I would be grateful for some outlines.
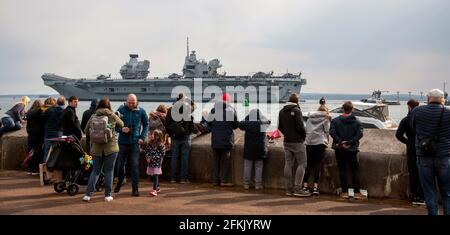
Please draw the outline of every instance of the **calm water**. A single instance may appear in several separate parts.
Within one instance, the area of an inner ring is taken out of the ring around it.
[[[263,112],[265,116],[271,120],[273,125],[277,123],[278,115],[279,110],[283,107],[283,104],[259,104],[258,108]],[[401,101],[401,105],[395,105],[389,106],[390,117],[398,123],[407,113],[406,101]],[[249,107],[246,107],[242,104],[233,104],[237,111],[239,120],[242,120],[248,113],[252,109],[256,107],[256,105],[251,103]],[[0,99],[0,115],[7,111],[14,103],[18,101],[18,97],[17,99],[2,97]],[[307,98],[306,102],[299,104],[303,112],[307,112],[316,110],[319,107],[318,100],[308,100]],[[194,114],[195,121],[200,121],[202,110],[209,110],[213,107],[213,103],[204,103],[198,106]],[[141,102],[139,105],[145,109],[147,113],[156,109],[161,102]],[[89,108],[91,102],[81,101],[77,109],[77,114],[81,120],[82,113]],[[344,100],[327,100],[327,104],[330,110],[336,107],[341,106]],[[111,105],[113,110],[117,110],[119,106],[123,104],[123,102],[112,102]],[[171,103],[168,102],[164,104],[171,106]]]

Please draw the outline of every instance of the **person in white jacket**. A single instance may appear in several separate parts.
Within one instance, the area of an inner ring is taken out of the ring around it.
[[[329,133],[331,118],[328,109],[324,103],[318,109],[318,111],[312,112],[308,114],[308,119],[306,123],[306,130],[307,134],[305,142],[306,146],[307,154],[307,166],[304,177],[303,182],[303,190],[307,191],[311,191],[312,195],[319,195],[319,186],[321,166],[322,161],[324,157],[325,149],[327,148],[329,141]],[[313,175],[314,188],[308,188],[308,182],[310,175]]]

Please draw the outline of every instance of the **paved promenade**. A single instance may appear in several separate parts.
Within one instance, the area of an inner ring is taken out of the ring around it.
[[[102,193],[96,193],[89,203],[81,201],[86,186],[80,186],[80,192],[74,196],[70,196],[65,193],[59,194],[53,191],[53,186],[40,187],[38,176],[29,176],[23,171],[0,171],[0,214],[57,215],[61,214],[74,215],[84,214],[95,215],[111,214],[148,215],[178,215],[193,214],[197,215],[214,214],[225,215],[229,214],[250,215],[339,215],[343,214],[370,215],[408,214],[416,215],[426,213],[425,206],[410,206],[406,201],[400,201],[369,199],[369,201],[362,202],[356,201],[352,202],[339,200],[338,196],[330,195],[323,195],[313,198],[301,198],[289,196],[284,196],[282,191],[265,190],[259,193],[254,190],[246,191],[240,188],[213,187],[209,184],[202,184],[192,183],[187,185],[162,182],[161,186],[162,192],[156,197],[147,196],[151,187],[150,180],[141,180],[140,189],[141,197],[131,197],[131,190],[129,182],[125,185],[120,193],[114,195],[114,201],[105,204]]]

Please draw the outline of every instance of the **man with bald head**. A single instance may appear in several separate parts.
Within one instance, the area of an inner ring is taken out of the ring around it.
[[[119,192],[124,179],[127,160],[131,163],[132,192],[132,196],[139,196],[138,186],[140,149],[139,145],[143,144],[147,136],[148,128],[149,126],[148,117],[145,110],[138,106],[138,101],[135,94],[129,94],[127,98],[127,102],[123,105],[119,107],[118,111],[121,118],[124,123],[124,127],[115,130],[119,132],[119,143],[118,176],[118,181],[114,190],[115,194]]]
[[[443,202],[443,210],[445,215],[450,215],[450,109],[444,106],[444,92],[438,89],[433,89],[427,93],[428,104],[414,108],[411,113],[411,125],[416,134],[416,142],[417,164],[421,183],[429,215],[438,215],[438,205],[436,185],[436,178]],[[434,142],[434,150],[430,151],[422,146],[426,146],[430,139]]]

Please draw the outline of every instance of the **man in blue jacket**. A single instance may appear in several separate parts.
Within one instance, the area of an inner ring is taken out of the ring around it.
[[[438,215],[438,208],[436,184],[436,178],[443,202],[443,210],[445,215],[450,215],[450,110],[444,106],[444,92],[438,89],[433,89],[427,94],[428,104],[414,108],[411,112],[411,125],[416,134],[416,139],[415,143],[416,147],[418,171],[429,215]],[[426,139],[433,136],[436,138],[436,151],[433,153],[427,152],[420,148],[421,144]],[[441,122],[439,123],[440,118]]]
[[[132,189],[132,196],[139,196],[138,186],[140,149],[139,145],[143,144],[147,136],[148,128],[149,127],[148,116],[143,108],[138,107],[138,102],[135,94],[129,94],[127,98],[127,102],[118,109],[119,114],[124,124],[124,128],[117,128],[116,131],[119,132],[119,143],[118,176],[118,181],[114,190],[115,194],[119,192],[124,179],[127,160],[130,160],[131,167]]]

